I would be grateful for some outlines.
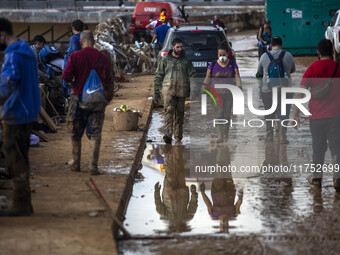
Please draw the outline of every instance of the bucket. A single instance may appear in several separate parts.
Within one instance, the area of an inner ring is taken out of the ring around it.
[[[138,112],[126,111],[128,112],[120,111],[113,111],[113,126],[114,130],[123,131],[136,131],[138,127],[138,124],[139,116]]]

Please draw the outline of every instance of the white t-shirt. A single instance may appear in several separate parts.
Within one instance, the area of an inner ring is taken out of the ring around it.
[[[155,29],[155,27],[160,20],[155,20],[151,22],[150,25],[152,29]],[[167,25],[170,27],[170,23],[168,21]]]

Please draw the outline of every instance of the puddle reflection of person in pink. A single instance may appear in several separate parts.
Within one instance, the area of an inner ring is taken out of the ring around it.
[[[211,189],[211,193],[212,203],[205,192],[205,185],[203,182],[200,187],[201,194],[206,205],[209,213],[213,220],[220,220],[220,231],[222,232],[229,233],[229,220],[236,218],[237,215],[240,214],[240,209],[243,199],[243,190],[238,191],[238,201],[234,204],[236,193],[236,189],[232,178],[215,178],[212,183]]]
[[[238,195],[238,199],[236,203],[234,203],[236,195],[236,189],[230,172],[227,172],[220,176],[215,176],[220,178],[214,178],[211,185],[211,193],[212,203],[205,192],[205,185],[203,182],[200,186],[200,190],[205,204],[209,213],[213,220],[220,220],[220,231],[227,233],[229,232],[229,220],[235,219],[238,214],[240,214],[240,209],[243,199],[243,190],[239,190]],[[229,147],[225,144],[216,147],[216,163],[221,166],[230,166],[230,154]]]
[[[161,186],[158,181],[155,185],[154,197],[155,199],[156,211],[160,214],[161,218],[169,221],[169,232],[185,232],[190,230],[188,223],[194,216],[196,212],[198,204],[198,196],[195,185],[191,185],[190,189],[191,195],[190,199],[189,189],[186,185],[185,176],[183,154],[183,145],[177,146],[166,145],[164,148],[165,162],[164,166],[165,170],[164,186],[162,196],[160,194]]]

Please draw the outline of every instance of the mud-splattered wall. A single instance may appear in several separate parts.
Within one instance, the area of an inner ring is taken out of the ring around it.
[[[265,14],[264,10],[248,10],[250,11],[243,12],[239,12],[224,14],[222,13],[218,15],[219,19],[223,21],[228,31],[237,31],[249,29],[256,29],[260,27],[263,23],[265,18]],[[200,15],[192,14],[190,17],[190,22],[211,22],[213,19],[214,15],[208,14],[210,15]]]

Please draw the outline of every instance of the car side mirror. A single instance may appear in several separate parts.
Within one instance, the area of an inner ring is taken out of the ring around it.
[[[331,23],[328,21],[323,21],[322,24],[326,27],[330,26]]]

